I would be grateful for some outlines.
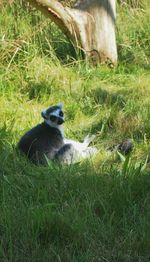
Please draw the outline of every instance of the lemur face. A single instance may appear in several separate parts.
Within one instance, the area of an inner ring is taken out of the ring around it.
[[[52,127],[58,127],[56,126],[60,125],[64,123],[64,114],[62,110],[63,109],[63,105],[62,104],[58,104],[58,105],[50,107],[44,111],[43,110],[41,114],[47,124]]]

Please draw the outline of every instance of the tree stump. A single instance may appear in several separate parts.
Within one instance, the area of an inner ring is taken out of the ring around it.
[[[115,31],[116,11],[116,0],[83,0],[77,1],[73,8],[65,7],[59,2],[55,0],[27,0],[34,6],[41,11],[57,24],[58,26],[64,33],[73,43],[76,48],[83,51],[85,58],[89,61],[94,65],[101,63],[110,65],[112,67],[117,64],[117,52]]]

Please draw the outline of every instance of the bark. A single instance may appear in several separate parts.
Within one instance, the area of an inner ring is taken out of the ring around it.
[[[52,19],[74,44],[76,48],[82,50],[86,58],[95,65],[99,63],[104,63],[108,64],[112,66],[117,64],[117,53],[115,33],[116,8],[115,4],[115,0],[82,0],[77,2],[73,8],[65,7],[59,2],[56,0],[27,0],[34,6]]]

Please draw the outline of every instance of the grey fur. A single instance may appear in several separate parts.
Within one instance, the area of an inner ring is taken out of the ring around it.
[[[73,163],[78,161],[78,153],[77,151],[72,144],[65,144],[64,146],[60,148],[60,150],[56,153],[55,158],[58,161],[62,163],[69,164]]]
[[[63,135],[61,131],[60,125],[64,122],[63,116],[59,116],[54,119],[53,123],[50,119],[51,116],[54,116],[54,112],[60,110],[61,113],[62,111],[62,107],[58,105],[56,106],[50,107],[46,110],[41,113],[42,117],[44,118],[44,122],[36,126],[23,135],[18,144],[18,146],[19,150],[25,154],[28,158],[30,160],[35,164],[37,165],[41,164],[44,165],[47,163],[47,159],[53,159],[58,150],[64,145],[63,139]]]

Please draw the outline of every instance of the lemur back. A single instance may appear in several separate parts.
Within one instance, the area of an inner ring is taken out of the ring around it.
[[[51,107],[47,109],[48,110],[42,112],[42,117],[44,118],[44,122],[36,126],[23,135],[18,144],[18,146],[19,150],[23,152],[33,163],[38,164],[45,164],[47,163],[47,159],[53,159],[57,151],[64,145],[62,132],[60,130],[59,125],[60,125],[64,122],[63,117],[63,113],[60,105],[52,107]]]
[[[27,155],[28,158],[36,164],[45,164],[46,162],[46,158],[49,159],[53,159],[56,153],[63,145],[63,138],[61,133],[59,129],[48,126],[46,123],[42,123],[33,128],[24,135],[21,139],[18,145],[18,148]]]

